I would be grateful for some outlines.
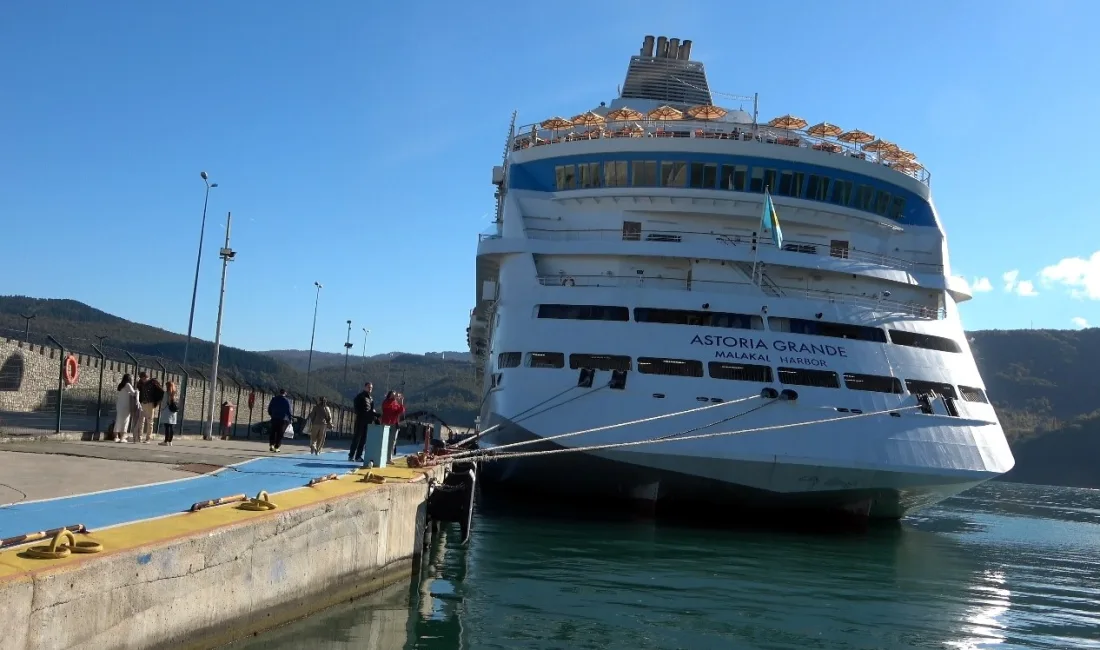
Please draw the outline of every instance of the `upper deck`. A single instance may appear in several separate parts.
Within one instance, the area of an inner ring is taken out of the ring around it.
[[[693,138],[712,140],[752,141],[782,147],[804,148],[822,152],[822,156],[840,156],[883,167],[916,179],[927,186],[930,180],[929,171],[916,160],[917,156],[893,143],[858,129],[846,130],[828,122],[820,122],[811,126],[806,120],[790,114],[775,118],[762,125],[757,122],[757,98],[721,94],[729,102],[752,103],[752,114],[740,109],[728,109],[714,104],[704,65],[690,60],[691,40],[646,36],[639,54],[631,57],[620,95],[610,106],[604,105],[568,118],[555,117],[518,127],[508,143],[512,152],[542,146],[567,147],[572,143],[596,139]]]

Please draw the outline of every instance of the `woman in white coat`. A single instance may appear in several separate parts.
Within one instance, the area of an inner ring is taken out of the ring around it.
[[[165,438],[163,442],[159,443],[162,446],[172,446],[174,433],[174,428],[177,422],[177,413],[178,409],[177,394],[177,388],[174,381],[168,381],[166,385],[165,393],[160,406],[160,424],[164,432]]]
[[[132,376],[125,373],[118,387],[116,402],[116,413],[114,426],[115,442],[120,444],[128,431],[133,411],[133,405],[136,400],[137,392],[132,383]]]

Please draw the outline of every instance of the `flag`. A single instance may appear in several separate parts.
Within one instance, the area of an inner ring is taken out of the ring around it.
[[[762,233],[770,235],[774,244],[778,248],[782,248],[782,242],[783,238],[778,216],[770,194],[765,188],[765,198],[761,218],[761,229]]]

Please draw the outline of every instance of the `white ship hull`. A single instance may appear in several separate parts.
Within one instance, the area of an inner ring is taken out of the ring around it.
[[[693,502],[728,508],[798,508],[895,519],[1009,471],[1015,463],[966,341],[957,304],[971,298],[964,282],[950,276],[945,237],[923,172],[807,135],[764,130],[742,116],[725,122],[644,122],[573,141],[538,125],[515,130],[504,165],[493,172],[499,200],[496,228],[478,243],[477,299],[468,332],[484,395],[481,420],[483,450],[512,445],[483,467],[486,481],[562,495],[643,501],[672,510]],[[667,67],[702,75],[701,64],[646,55],[633,58],[626,85]],[[775,183],[785,195],[774,197],[787,239],[760,236],[765,189]],[[746,401],[569,437],[561,435],[749,397]],[[508,453],[621,444],[619,447],[507,458]],[[637,445],[661,437],[724,432],[739,434]],[[599,109],[653,108],[635,95]],[[709,102],[703,75],[687,100]],[[761,397],[762,390],[797,392],[794,401]],[[582,368],[597,368],[591,387],[577,387]],[[625,372],[625,386],[607,387],[613,368]],[[930,413],[916,409],[919,397],[934,393]],[[660,93],[665,86],[641,84],[642,91]]]

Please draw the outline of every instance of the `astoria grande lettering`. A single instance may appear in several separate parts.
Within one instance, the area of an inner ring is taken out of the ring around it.
[[[759,338],[712,335],[695,335],[691,341],[691,345],[698,345],[708,347],[747,350],[773,350],[779,352],[835,357],[848,357],[847,349],[843,346],[800,342],[780,339],[769,342]]]

